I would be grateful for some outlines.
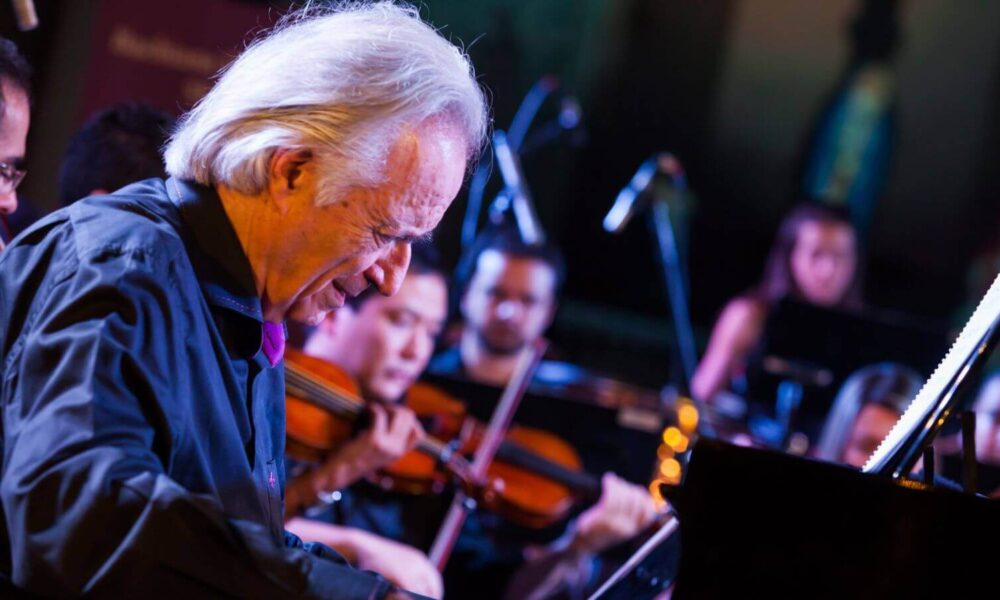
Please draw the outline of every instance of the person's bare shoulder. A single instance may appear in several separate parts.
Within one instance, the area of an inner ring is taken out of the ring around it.
[[[736,345],[743,348],[752,346],[760,335],[766,315],[766,306],[758,300],[745,296],[741,296],[733,299],[725,306],[718,320],[718,327],[724,338],[730,340]]]

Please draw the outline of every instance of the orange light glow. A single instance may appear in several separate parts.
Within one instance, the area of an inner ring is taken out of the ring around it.
[[[649,489],[650,493],[654,500],[662,500],[662,496],[659,487],[662,481],[658,479],[649,484]]]
[[[678,410],[677,416],[680,427],[685,431],[690,432],[695,430],[697,426],[699,418],[698,410],[694,405],[688,404],[683,404]]]
[[[675,459],[671,458],[662,462],[660,466],[660,473],[668,483],[674,483],[680,480],[681,468],[681,464]]]
[[[662,461],[674,457],[674,450],[670,447],[665,444],[661,444],[658,448],[657,453],[657,457],[659,461]]]
[[[664,443],[672,448],[676,446],[681,440],[684,437],[681,431],[675,427],[669,427],[664,430],[662,437]]]

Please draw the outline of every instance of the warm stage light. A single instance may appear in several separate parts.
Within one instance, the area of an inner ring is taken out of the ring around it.
[[[661,444],[657,450],[657,457],[659,461],[662,461],[674,457],[674,450],[669,446],[665,444]]]
[[[675,483],[679,480],[681,472],[681,464],[675,459],[671,458],[662,462],[660,469],[660,473],[668,483]]]
[[[662,437],[664,443],[673,448],[679,443],[684,436],[678,428],[674,427],[669,427],[664,430]]]
[[[685,431],[690,432],[695,430],[698,424],[699,416],[697,408],[690,404],[685,404],[679,408],[677,414],[679,426]]]

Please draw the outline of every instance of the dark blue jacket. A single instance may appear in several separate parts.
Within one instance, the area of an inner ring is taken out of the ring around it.
[[[323,546],[306,546],[283,530],[284,367],[271,368],[261,352],[262,314],[250,265],[214,190],[173,180],[146,180],[108,196],[87,198],[37,222],[0,255],[0,354],[2,362],[2,479],[0,483],[0,582],[45,595],[185,596],[380,598],[390,587],[383,579],[354,570]]]

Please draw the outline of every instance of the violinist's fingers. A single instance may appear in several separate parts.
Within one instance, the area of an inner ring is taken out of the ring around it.
[[[652,499],[646,490],[637,487],[634,494],[635,500],[635,510],[633,513],[636,522],[639,528],[644,528],[651,523],[655,516],[655,505]]]
[[[412,448],[418,444],[422,440],[426,437],[426,433],[418,418],[414,417],[413,423],[408,440],[408,447]]]
[[[602,479],[602,495],[601,500],[609,511],[618,512],[626,509],[628,503],[627,494],[628,490],[624,481],[612,472],[606,472]]]
[[[368,409],[372,415],[372,420],[371,431],[376,435],[380,435],[387,431],[388,427],[388,416],[385,408],[379,404],[375,403],[369,403]]]
[[[415,413],[407,407],[401,406],[391,406],[389,409],[391,415],[390,430],[389,432],[393,439],[399,443],[402,449],[412,449],[424,436],[424,431]]]

